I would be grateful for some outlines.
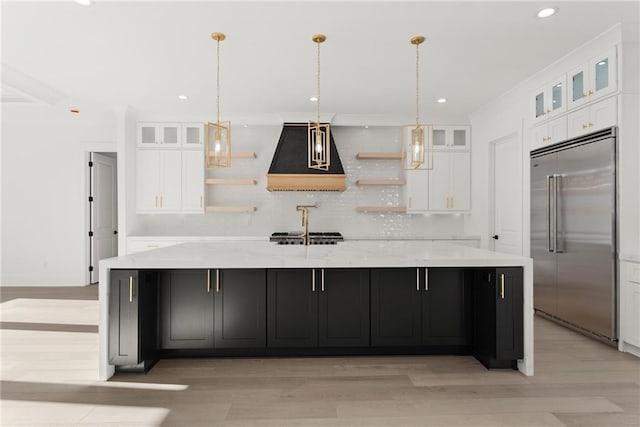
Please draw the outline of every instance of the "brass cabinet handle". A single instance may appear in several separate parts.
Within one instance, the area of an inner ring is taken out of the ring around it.
[[[322,269],[321,272],[321,291],[324,292],[325,290],[325,269]]]
[[[589,124],[582,124],[582,128],[584,129],[589,127]]]
[[[501,299],[504,299],[504,274],[503,272],[500,276],[500,284],[501,282],[500,289],[500,295]]]
[[[419,268],[416,268],[416,290],[419,291],[420,291],[420,285]]]
[[[428,282],[429,284],[428,277],[428,268],[425,268],[425,291],[428,291]]]
[[[594,126],[593,125],[593,123],[589,122],[588,125],[590,127]]]
[[[207,273],[207,293],[210,293],[211,289],[211,272],[208,268]]]
[[[315,269],[312,269],[312,292],[315,292]]]
[[[133,302],[133,276],[130,276],[129,281],[129,301],[132,302]]]
[[[216,269],[216,292],[219,292],[220,290],[220,284],[219,269]]]

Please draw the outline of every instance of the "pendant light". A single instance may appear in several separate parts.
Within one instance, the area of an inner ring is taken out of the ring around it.
[[[308,121],[308,168],[328,171],[330,164],[330,124],[320,124],[320,44],[326,40],[326,36],[322,34],[317,34],[312,36],[312,40],[317,44],[317,92],[316,96],[317,100],[317,121]]]
[[[217,114],[215,123],[208,122],[205,126],[205,149],[206,167],[209,168],[213,167],[224,168],[231,166],[230,121],[220,122],[220,42],[226,39],[225,34],[217,32],[211,33],[211,38],[217,42],[217,46],[216,55],[217,59],[216,80],[216,106]]]
[[[411,131],[411,139],[409,143],[409,155],[410,167],[414,169],[432,169],[432,153],[431,147],[426,147],[425,136],[425,128],[420,122],[420,95],[419,84],[420,78],[419,49],[420,45],[425,41],[425,37],[421,36],[415,36],[410,39],[412,45],[416,45],[416,121],[415,126]],[[427,156],[429,161],[424,161]]]

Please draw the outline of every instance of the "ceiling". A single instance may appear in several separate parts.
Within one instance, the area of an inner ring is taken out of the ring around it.
[[[488,2],[424,1],[281,2],[211,1],[186,2],[150,1],[135,2],[94,0],[93,6],[81,6],[69,0],[64,2],[2,2],[2,38],[3,90],[37,98],[36,87],[45,88],[50,102],[52,92],[59,93],[59,102],[72,103],[94,102],[108,107],[128,105],[148,114],[194,114],[215,118],[216,43],[209,37],[212,31],[224,32],[228,37],[221,45],[221,110],[223,119],[270,117],[299,113],[313,116],[316,106],[308,98],[316,93],[316,47],[310,37],[319,32],[327,35],[327,41],[321,45],[321,110],[347,122],[349,117],[400,117],[410,122],[415,116],[415,47],[408,42],[413,35],[424,35],[428,40],[420,47],[421,69],[421,117],[466,117],[472,112],[578,46],[620,22],[638,24],[639,2],[552,1],[560,11],[549,19],[536,19],[537,11],[550,3],[513,1]],[[435,102],[440,96],[449,99],[444,105]],[[179,93],[189,95],[188,101],[178,100]]]

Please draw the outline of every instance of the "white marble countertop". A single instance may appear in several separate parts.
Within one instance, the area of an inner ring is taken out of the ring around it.
[[[161,268],[318,268],[424,267],[526,266],[532,265],[530,258],[488,251],[469,247],[438,242],[408,240],[404,241],[348,241],[340,242],[336,245],[280,245],[265,241],[224,241],[188,242],[177,245],[100,261],[100,267],[112,269]]]

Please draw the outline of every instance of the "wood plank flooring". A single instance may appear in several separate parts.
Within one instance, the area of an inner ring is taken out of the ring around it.
[[[162,360],[146,375],[118,375],[108,382],[96,382],[98,350],[97,324],[98,320],[97,285],[82,288],[0,288],[0,422],[1,426],[76,425],[112,426],[425,426],[640,426],[640,360],[540,318],[535,319],[535,377],[526,377],[515,371],[488,371],[471,357],[451,356],[195,359]]]

